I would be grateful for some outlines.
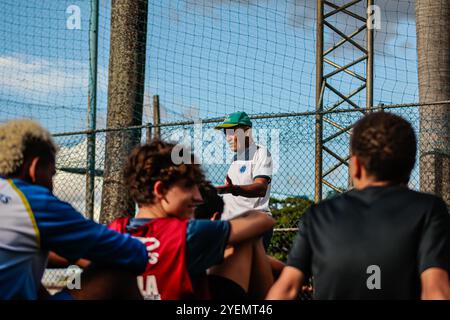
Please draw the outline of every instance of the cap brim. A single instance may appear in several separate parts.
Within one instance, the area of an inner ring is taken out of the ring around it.
[[[214,128],[217,129],[223,129],[230,128],[238,126],[238,124],[223,123],[218,125]]]

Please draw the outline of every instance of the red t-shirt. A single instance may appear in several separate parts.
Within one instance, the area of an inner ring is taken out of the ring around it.
[[[130,218],[118,218],[109,225],[110,229],[123,233],[128,233],[139,239],[146,245],[149,257],[146,269],[142,275],[138,277],[138,284],[144,299],[155,300],[169,300],[188,299],[193,298],[193,290],[191,280],[188,272],[186,258],[186,228],[189,220],[171,217],[153,219],[141,226],[127,230]]]

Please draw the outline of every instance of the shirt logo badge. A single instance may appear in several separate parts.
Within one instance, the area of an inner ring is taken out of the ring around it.
[[[240,173],[244,173],[246,170],[246,165],[244,165],[240,167]]]

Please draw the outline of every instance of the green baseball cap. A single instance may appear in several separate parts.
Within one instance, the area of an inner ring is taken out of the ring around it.
[[[239,125],[243,125],[245,126],[252,127],[252,123],[248,115],[244,112],[235,112],[233,113],[232,113],[224,119],[223,123],[220,124],[215,127],[215,129],[233,128]]]

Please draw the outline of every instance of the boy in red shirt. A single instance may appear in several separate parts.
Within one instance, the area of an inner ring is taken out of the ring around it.
[[[138,284],[145,299],[185,299],[194,298],[193,281],[210,267],[222,264],[212,269],[212,273],[221,277],[230,278],[240,286],[244,292],[248,294],[252,264],[250,259],[257,258],[256,253],[263,247],[259,236],[274,226],[274,220],[266,214],[254,211],[231,221],[192,220],[196,206],[203,202],[198,186],[204,181],[204,176],[199,166],[195,164],[193,156],[187,157],[193,160],[189,163],[174,164],[172,157],[176,145],[156,140],[149,144],[138,147],[131,153],[125,171],[125,178],[131,195],[138,205],[138,211],[135,218],[119,218],[111,223],[110,228],[123,233],[130,233],[146,244],[149,258],[146,270],[138,279]],[[273,280],[260,270],[266,281],[260,281],[261,291],[267,292]],[[224,252],[228,244],[233,247],[228,252],[224,262]],[[270,275],[270,267],[267,263],[267,269]]]

